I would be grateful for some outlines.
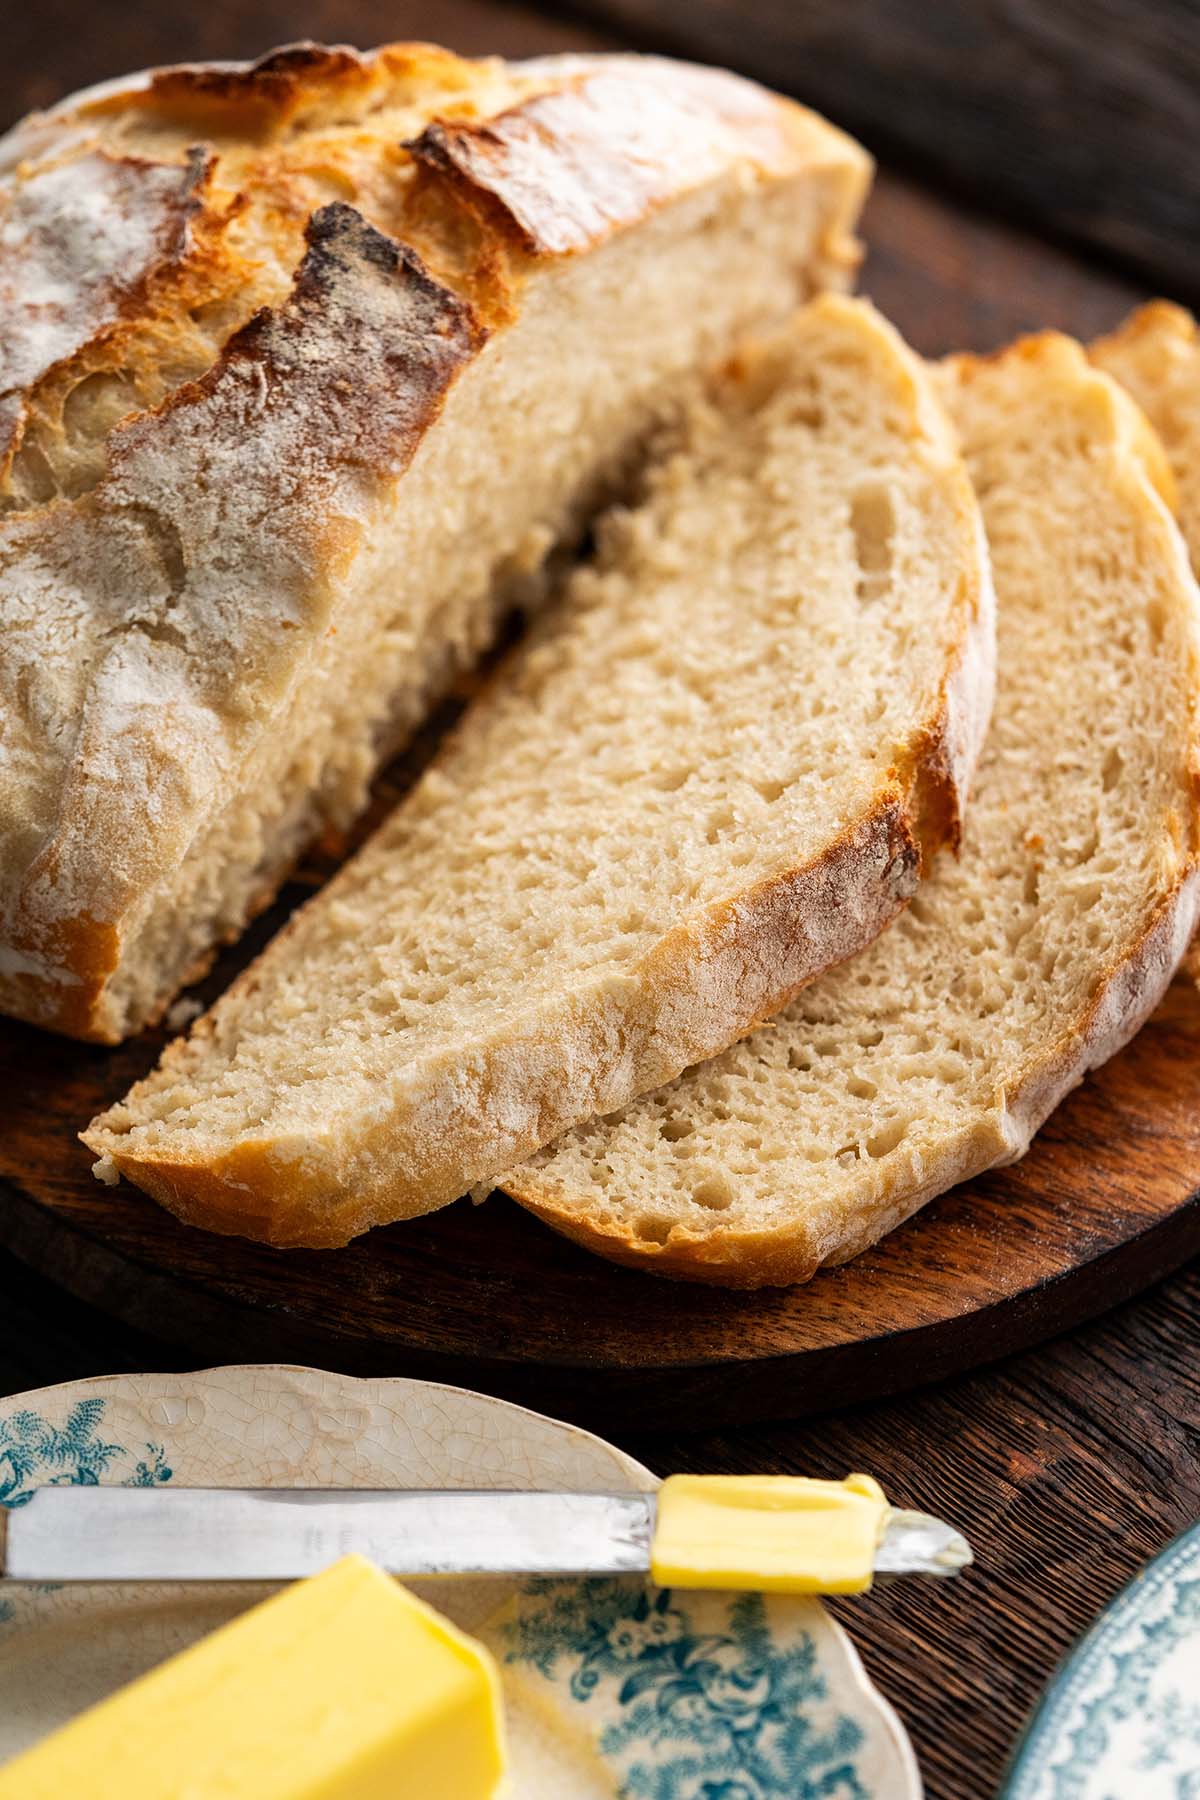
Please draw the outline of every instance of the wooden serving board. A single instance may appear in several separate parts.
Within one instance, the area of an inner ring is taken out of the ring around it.
[[[341,1252],[280,1252],[184,1229],[133,1188],[97,1185],[74,1133],[152,1065],[165,1033],[109,1052],[0,1023],[0,1240],[63,1286],[203,1361],[302,1359],[353,1372],[413,1373],[464,1383],[628,1430],[716,1425],[820,1411],[895,1391],[999,1356],[1078,1323],[1168,1272],[1200,1247],[1200,1002],[1181,986],[1135,1043],[1070,1097],[1022,1164],[954,1191],[869,1254],[796,1290],[741,1294],[677,1285],[596,1261],[497,1195],[479,1210],[462,1202],[428,1219],[376,1232]],[[1044,245],[882,178],[865,222],[872,248],[865,287],[922,352],[994,346],[1019,330],[1053,324],[1086,337],[1113,325],[1140,293]],[[302,882],[221,962],[201,992],[211,1000],[306,890]],[[381,789],[379,809],[406,783],[432,738]],[[327,862],[307,872],[309,887],[327,872]]]
[[[864,1257],[799,1289],[733,1293],[677,1284],[606,1264],[555,1235],[499,1194],[477,1209],[464,1201],[428,1218],[374,1232],[341,1251],[277,1251],[184,1228],[135,1189],[96,1184],[74,1131],[145,1069],[158,1046],[145,1041],[110,1053],[9,1026],[0,1036],[0,1239],[66,1288],[206,1361],[298,1360],[358,1373],[412,1373],[487,1389],[555,1411],[646,1429],[801,1415],[883,1395],[1005,1354],[1080,1322],[1174,1268],[1200,1246],[1200,1002],[1178,986],[1139,1039],[1067,1100],[1023,1163],[953,1191]]]

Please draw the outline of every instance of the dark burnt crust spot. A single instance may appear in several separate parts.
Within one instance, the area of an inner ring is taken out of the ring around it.
[[[327,293],[338,276],[348,273],[354,263],[366,263],[392,276],[403,272],[406,280],[435,304],[440,312],[449,312],[468,320],[472,315],[470,306],[449,288],[435,280],[415,249],[381,231],[348,202],[334,201],[314,212],[306,229],[307,253],[297,273],[297,291],[307,288]]]
[[[381,232],[350,204],[336,201],[313,213],[306,230],[308,249],[295,274],[291,295],[279,308],[262,308],[229,338],[214,366],[196,381],[182,385],[157,409],[114,434],[111,467],[119,473],[128,450],[169,416],[226,391],[235,406],[253,368],[267,407],[286,407],[301,427],[305,411],[310,415],[305,435],[324,442],[336,461],[392,470],[409,460],[424,429],[436,415],[451,381],[480,349],[489,334],[468,302],[436,280],[413,249]],[[361,279],[366,272],[383,278],[371,296]]]
[[[434,278],[415,249],[379,230],[348,202],[336,201],[321,208],[311,216],[306,233],[308,249],[297,274],[293,299],[301,305],[309,295],[326,298],[336,290],[338,278],[349,274],[356,266],[367,265],[402,281],[410,298],[418,298],[428,316],[421,321],[441,334],[459,337],[465,350],[476,350],[486,335],[468,302]]]
[[[144,86],[104,94],[80,106],[81,115],[141,110],[218,134],[267,139],[302,122],[307,111],[322,113],[344,106],[353,113],[395,88],[408,93],[415,81],[417,92],[444,91],[448,97],[471,94],[477,65],[440,46],[416,40],[389,43],[365,53],[345,44],[328,45],[305,40],[271,51],[252,64],[187,63],[154,70]]]
[[[427,188],[432,205],[445,211],[448,201],[473,221],[481,241],[500,251],[502,246],[512,246],[522,257],[548,254],[550,247],[522,217],[506,190],[506,147],[498,129],[492,122],[470,123],[434,121],[416,138],[402,144],[416,165],[417,184],[411,204],[419,206],[419,197]]]
[[[300,75],[307,77],[318,75],[322,78],[353,70],[358,71],[366,66],[366,60],[352,45],[325,45],[309,38],[272,49],[255,62],[243,73],[247,84],[259,84],[268,78],[284,75],[290,79]]]
[[[415,138],[406,141],[403,146],[418,162],[441,173],[452,176],[461,176],[464,172],[461,166],[464,139],[469,132],[472,140],[483,148],[490,138],[494,146],[498,141],[496,134],[489,124],[471,125],[434,120]]]
[[[342,328],[345,339],[345,379],[338,384],[339,404],[363,413],[359,443],[344,445],[344,461],[394,464],[396,442],[386,447],[366,415],[377,402],[374,381],[367,380],[368,396],[351,401],[356,375],[356,343],[366,351],[365,336],[378,333],[375,349],[397,390],[407,387],[412,403],[405,460],[415,446],[415,438],[434,415],[454,374],[479,351],[488,334],[467,301],[434,279],[415,250],[377,229],[349,203],[334,202],[314,212],[306,231],[308,248],[296,274],[292,293],[284,307],[259,311],[226,346],[223,363],[259,362],[269,387],[300,378],[311,389],[319,379],[331,394],[328,369],[315,378],[309,374],[308,350],[314,329]],[[384,278],[392,291],[379,317],[364,316],[354,300],[361,297],[361,276],[369,270]],[[219,364],[211,379],[220,379]]]

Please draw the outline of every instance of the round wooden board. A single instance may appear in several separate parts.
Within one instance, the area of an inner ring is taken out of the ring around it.
[[[864,1256],[797,1289],[736,1293],[676,1284],[608,1265],[561,1239],[498,1194],[479,1209],[464,1201],[426,1219],[374,1232],[340,1252],[280,1252],[183,1228],[132,1187],[95,1183],[76,1130],[148,1068],[161,1046],[161,1033],[111,1051],[76,1045],[10,1024],[0,1028],[0,1238],[23,1258],[78,1295],[207,1361],[300,1359],[353,1373],[405,1373],[452,1380],[568,1414],[635,1427],[707,1425],[818,1412],[895,1391],[987,1361],[1072,1326],[1139,1290],[1200,1250],[1200,1001],[1180,983],[1136,1041],[1068,1098],[1022,1163],[956,1189]],[[207,984],[214,994],[278,920],[274,912]]]

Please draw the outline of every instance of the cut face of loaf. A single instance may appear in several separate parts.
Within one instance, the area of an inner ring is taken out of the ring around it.
[[[995,710],[957,861],[943,857],[907,911],[868,951],[810,986],[778,1019],[719,1057],[610,1118],[591,1121],[503,1178],[501,1186],[550,1224],[603,1255],[670,1275],[739,1286],[792,1283],[857,1254],[952,1184],[1019,1156],[1060,1097],[1134,1033],[1165,989],[1197,914],[1197,592],[1158,486],[1165,478],[1160,451],[1133,405],[1066,340],[1048,335],[991,360],[954,359],[943,372],[943,390],[960,429],[990,540],[998,605],[998,683]]]
[[[504,609],[537,589],[544,562],[619,485],[682,386],[748,327],[785,318],[814,287],[849,282],[869,162],[854,144],[804,110],[724,73],[639,57],[469,63],[427,46],[397,46],[369,55],[300,45],[249,67],[179,69],[95,92],[18,128],[0,147],[0,1009],[77,1035],[113,1041],[146,1023],[271,894],[306,843],[360,811],[373,772],[489,641]]]
[[[147,1079],[85,1134],[107,1174],[120,1170],[192,1222],[285,1244],[337,1244],[372,1225],[417,1214],[449,1201],[577,1121],[611,1110],[731,1041],[823,969],[868,943],[914,890],[921,853],[952,837],[990,705],[993,624],[981,529],[968,481],[926,372],[869,306],[828,298],[812,303],[783,337],[743,354],[662,440],[640,504],[607,519],[595,564],[581,569],[527,643],[506,665],[394,817]]]

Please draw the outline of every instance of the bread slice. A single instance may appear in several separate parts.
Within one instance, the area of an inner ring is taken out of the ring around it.
[[[1200,329],[1190,313],[1171,302],[1155,301],[1136,311],[1116,332],[1095,342],[1089,351],[1094,362],[1126,386],[1162,440],[1175,479],[1177,515],[1196,568],[1200,570]]]
[[[671,1275],[737,1286],[793,1283],[857,1254],[950,1185],[1019,1156],[1063,1094],[1131,1037],[1163,992],[1197,918],[1197,593],[1177,532],[1157,489],[1169,486],[1161,452],[1132,403],[1066,339],[1049,335],[1022,343],[991,361],[951,360],[942,386],[959,425],[990,538],[998,605],[998,696],[958,862],[943,857],[905,914],[868,951],[808,988],[777,1020],[713,1061],[615,1115],[583,1126],[503,1178],[503,1188],[549,1223],[604,1256]]]
[[[816,287],[849,283],[857,256],[851,232],[870,174],[865,153],[808,112],[734,76],[656,59],[615,57],[469,62],[424,45],[397,45],[369,55],[308,45],[275,53],[256,65],[172,69],[81,96],[0,140],[0,1009],[83,1037],[114,1041],[147,1022],[271,894],[306,842],[360,810],[373,772],[492,636],[498,616],[537,585],[550,548],[573,537],[624,475],[673,396],[746,328],[784,319]]]
[[[921,854],[951,836],[989,710],[993,639],[985,554],[973,495],[927,373],[869,306],[830,297],[811,304],[785,336],[746,354],[686,415],[662,449],[640,506],[609,518],[597,564],[579,570],[560,605],[504,669],[394,817],[150,1076],[84,1134],[105,1172],[122,1171],[190,1221],[283,1244],[337,1244],[372,1225],[436,1208],[591,1114],[609,1111],[729,1043],[824,968],[867,944],[914,890]]]
[[[1173,303],[1157,300],[1139,309],[1115,332],[1091,345],[1092,360],[1122,382],[1140,405],[1164,444],[1174,478],[1176,512],[1192,557],[1193,569],[1200,577],[1200,329],[1190,313]],[[1200,987],[1200,944],[1194,940],[1180,970],[1181,975]]]

